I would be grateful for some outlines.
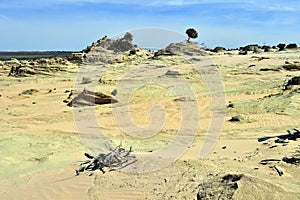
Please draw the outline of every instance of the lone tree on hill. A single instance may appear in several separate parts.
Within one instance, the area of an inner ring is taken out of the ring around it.
[[[196,30],[192,28],[190,28],[186,30],[186,34],[188,35],[188,39],[187,42],[190,42],[190,38],[193,38],[194,39],[198,37],[198,34]]]

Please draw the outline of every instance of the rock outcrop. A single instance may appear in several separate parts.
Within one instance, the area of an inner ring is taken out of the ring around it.
[[[238,183],[238,181],[244,176],[241,174],[228,174],[222,177],[215,177],[208,181],[199,185],[199,191],[197,195],[197,200],[202,200],[223,199],[232,199],[236,190],[239,188]]]
[[[45,75],[53,75],[53,73],[58,72],[63,72],[68,71],[69,66],[74,66],[74,64],[70,62],[69,62],[67,58],[53,57],[55,58],[44,58],[29,60],[18,60],[13,58],[13,59],[5,61],[0,61],[1,71],[2,73],[6,73],[9,76],[24,77],[38,74]]]
[[[109,96],[104,94],[100,92],[95,92],[84,89],[81,93],[76,93],[76,91],[71,91],[67,99],[68,100],[64,100],[64,103],[68,103],[66,104],[71,107],[76,107],[91,106],[105,104],[115,103],[118,101]],[[77,95],[71,100],[70,100],[73,95]]]
[[[138,47],[132,43],[132,37],[133,37],[130,33],[126,33],[123,38],[117,39],[111,39],[106,36],[89,46],[82,51],[85,53],[84,58],[84,62],[89,63],[120,63],[134,60],[139,59],[146,59],[154,56],[154,51],[143,49]]]

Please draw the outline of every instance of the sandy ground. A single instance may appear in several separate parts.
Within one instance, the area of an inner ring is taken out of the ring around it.
[[[287,71],[281,68],[285,62],[300,62],[299,52],[284,52],[253,54],[246,55],[216,54],[206,58],[216,65],[224,83],[226,95],[226,104],[232,101],[233,107],[227,109],[222,134],[211,152],[204,159],[198,156],[211,120],[211,98],[203,77],[193,69],[192,65],[178,58],[167,57],[162,59],[114,64],[101,68],[101,76],[94,73],[96,80],[102,79],[103,83],[97,85],[97,90],[109,94],[120,80],[127,86],[134,77],[142,80],[146,77],[158,77],[168,70],[177,70],[188,82],[194,91],[199,111],[199,124],[192,143],[182,157],[168,166],[157,171],[146,173],[126,173],[114,171],[103,174],[99,171],[92,176],[85,174],[74,176],[74,170],[78,168],[78,161],[84,160],[83,152],[90,152],[83,144],[77,130],[73,115],[73,108],[67,107],[63,100],[67,98],[68,90],[74,89],[79,70],[74,67],[73,72],[56,73],[52,76],[38,75],[23,78],[7,77],[5,69],[1,69],[0,84],[0,124],[1,128],[0,139],[0,199],[196,199],[200,187],[205,186],[208,193],[223,187],[217,178],[227,174],[243,174],[243,178],[238,183],[239,187],[234,194],[233,199],[299,199],[299,167],[279,161],[263,165],[258,163],[264,159],[281,159],[285,156],[290,156],[299,151],[300,141],[290,141],[287,145],[275,144],[273,139],[262,143],[257,142],[257,137],[284,134],[287,129],[300,128],[299,110],[300,94],[292,89],[283,92],[284,85],[292,76],[300,76],[300,71]],[[134,123],[146,127],[151,121],[149,111],[154,104],[161,104],[167,114],[162,128],[155,136],[144,139],[128,136],[119,128],[114,118],[112,104],[95,106],[95,115],[99,125],[105,132],[107,137],[117,144],[122,141],[125,147],[133,146],[133,151],[150,152],[161,148],[172,141],[178,130],[181,119],[180,102],[174,100],[181,96],[170,93],[169,88],[156,84],[154,79],[151,84],[145,84],[132,92],[129,103],[129,112]],[[142,70],[156,69],[147,73],[133,71],[140,66],[149,66]],[[176,77],[169,77],[168,81],[171,85],[176,83]],[[281,176],[274,170],[274,165],[285,173]],[[37,89],[31,94],[21,94],[24,90]],[[239,122],[227,121],[238,115]],[[260,60],[261,56],[267,58]],[[273,70],[260,70],[268,68]],[[279,94],[268,97],[272,94]]]

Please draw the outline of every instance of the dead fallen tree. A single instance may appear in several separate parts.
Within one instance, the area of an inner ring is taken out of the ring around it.
[[[298,129],[294,129],[293,128],[294,132],[292,132],[289,130],[287,130],[288,134],[279,135],[275,136],[266,136],[258,138],[258,142],[262,142],[268,140],[272,138],[276,138],[280,139],[284,141],[285,140],[298,140],[296,139],[300,138],[300,131]]]
[[[106,154],[102,153],[96,156],[91,155],[87,153],[83,154],[90,160],[82,161],[79,168],[80,169],[75,170],[76,177],[77,176],[81,173],[86,171],[90,171],[91,172],[89,176],[93,175],[93,172],[99,169],[102,173],[105,173],[104,169],[105,167],[109,168],[109,171],[121,169],[137,161],[137,158],[133,155],[129,155],[132,151],[132,146],[127,152],[123,147],[122,149],[121,144],[114,149],[110,148],[110,152]]]

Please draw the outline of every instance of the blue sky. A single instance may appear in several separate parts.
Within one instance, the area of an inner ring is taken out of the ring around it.
[[[193,27],[199,32],[199,37],[196,41],[204,43],[209,47],[221,46],[232,48],[252,43],[274,45],[280,42],[300,44],[300,0],[250,0],[246,1],[238,0],[142,0],[37,0],[0,0],[0,51],[11,50],[80,50],[105,35],[110,37],[125,31],[145,27],[155,27],[171,29],[184,34],[187,28]],[[149,37],[148,40],[154,40],[158,37]]]

